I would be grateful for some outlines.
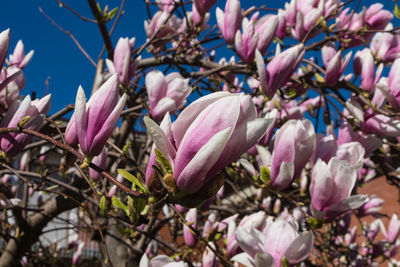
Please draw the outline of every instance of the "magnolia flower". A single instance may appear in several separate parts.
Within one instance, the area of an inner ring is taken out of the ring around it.
[[[184,240],[186,245],[190,247],[194,247],[196,245],[197,239],[196,235],[193,234],[189,227],[185,224],[184,223],[183,230]],[[186,215],[185,220],[190,224],[192,228],[197,230],[197,223],[198,225],[197,218],[197,210],[196,208],[192,208],[191,210],[190,208]]]
[[[159,6],[160,10],[165,11],[169,13],[172,12],[175,6],[175,4],[179,1],[175,0],[156,0],[157,5]]]
[[[101,153],[107,140],[110,136],[115,127],[121,112],[124,107],[127,96],[125,93],[120,99],[119,94],[118,80],[117,75],[114,74],[94,93],[86,104],[86,97],[82,87],[78,87],[78,92],[76,98],[75,111],[67,127],[65,135],[65,139],[67,143],[74,146],[79,143],[81,149],[84,154],[88,156],[96,156]]]
[[[375,54],[376,58],[380,60],[385,63],[391,62],[400,57],[400,36],[397,34],[392,34],[388,32],[377,32],[372,39],[370,46],[371,51]],[[390,22],[385,29],[386,31],[390,31],[393,29],[393,25]]]
[[[235,39],[236,32],[240,29],[240,27],[242,20],[242,12],[240,2],[239,0],[227,0],[224,12],[218,6],[216,10],[217,23],[222,35],[226,42],[230,43],[234,43]]]
[[[365,33],[361,34],[357,33],[364,27],[368,30],[375,31],[384,29],[388,23],[393,17],[392,13],[387,10],[383,10],[383,4],[378,3],[371,5],[368,9],[364,10],[360,13],[355,13],[351,12],[348,14],[351,8],[347,8],[342,11],[336,19],[336,26],[338,30],[346,30],[351,31],[356,33],[344,37],[352,40],[342,44],[347,47],[357,46],[366,43],[372,38],[373,32]]]
[[[241,59],[246,63],[253,63],[256,49],[259,38],[259,33],[255,33],[254,25],[253,21],[250,20],[250,22],[247,18],[243,18],[242,24],[243,36],[239,30],[236,32],[235,41],[235,48]]]
[[[271,216],[267,221],[267,227],[261,232],[254,228],[250,228],[238,227],[236,231],[236,237],[240,247],[244,252],[233,257],[232,260],[248,266],[262,267],[265,266],[273,266],[280,267],[284,258],[291,265],[295,265],[305,260],[313,247],[314,237],[311,232],[298,233],[298,226],[295,222],[282,219],[277,219],[273,222]]]
[[[266,131],[270,121],[266,119],[257,119],[255,106],[250,96],[225,92],[218,92],[200,98],[187,107],[172,125],[168,113],[164,119],[160,127],[148,118],[145,118],[145,123],[149,132],[153,139],[155,146],[169,162],[173,169],[172,173],[174,177],[177,188],[187,194],[195,193],[211,182],[218,172],[237,158],[260,139]],[[148,183],[153,171],[152,167],[155,163],[155,154],[153,148],[146,172],[146,182]]]
[[[326,68],[326,73],[325,78],[327,85],[333,86],[337,83],[341,75],[342,75],[350,60],[352,52],[348,53],[342,60],[342,51],[336,51],[334,43],[327,43],[322,49],[322,54],[323,62]]]
[[[283,190],[289,186],[295,178],[299,177],[302,170],[303,169],[313,153],[315,148],[316,138],[315,132],[312,123],[308,120],[289,120],[277,131],[274,143],[274,150],[272,158],[271,182],[276,189]]]
[[[155,257],[150,260],[148,258],[145,252],[142,257],[139,264],[139,267],[187,267],[187,264],[181,261],[180,262],[176,262],[172,259],[169,257],[165,255],[160,255]]]
[[[393,213],[387,231],[386,230],[382,222],[381,226],[381,230],[386,240],[390,243],[395,243],[400,233],[400,221],[397,214],[395,213]]]
[[[38,131],[41,127],[44,121],[43,116],[45,114],[49,111],[51,96],[50,94],[40,99],[31,101],[30,96],[26,96],[20,104],[16,101],[10,106],[6,114],[0,124],[0,127],[17,128],[21,122],[27,119],[27,121],[23,123],[22,128],[35,130]],[[33,136],[28,134],[13,132],[5,133],[0,135],[0,142],[1,150],[10,156],[14,156],[20,152],[33,138]]]
[[[131,60],[132,53],[134,49],[135,43],[135,38],[130,39],[126,37],[127,38],[120,38],[117,43],[115,48],[113,60],[114,62],[106,58],[106,63],[108,68],[112,74],[118,74],[119,82],[124,85],[129,85],[130,80],[131,80],[135,73],[137,63]]]
[[[152,38],[156,34],[158,39],[166,37],[176,32],[179,27],[182,23],[181,19],[180,19],[166,11],[158,11],[153,16],[150,21],[145,21],[144,24],[146,34],[148,38]],[[168,43],[168,39],[151,43],[156,47],[160,47],[167,43]]]
[[[10,63],[20,69],[22,69],[28,64],[32,57],[34,53],[34,51],[32,50],[27,54],[25,55],[24,45],[22,41],[20,40],[19,40],[14,50],[12,55],[10,55]]]
[[[0,65],[2,68],[6,59],[9,47],[10,37],[10,30],[8,29],[3,31],[0,34]]]
[[[357,51],[354,57],[353,64],[354,71],[356,75],[361,75],[361,86],[360,86],[363,90],[373,93],[383,70],[383,64],[380,63],[375,73],[375,66],[373,57],[371,51],[367,48]]]
[[[164,76],[162,72],[158,71],[150,71],[146,76],[146,87],[147,93],[149,97],[150,107],[150,111],[152,118],[156,121],[160,121],[165,115],[168,112],[172,113],[182,108],[186,104],[186,99],[189,95],[191,93],[191,89],[188,85],[189,79],[185,79],[178,73],[171,73],[166,76]]]
[[[203,15],[208,12],[217,1],[218,0],[194,0],[193,3],[195,6],[198,12],[202,15]]]
[[[104,147],[101,153],[93,158],[92,163],[104,170],[106,166],[108,151],[109,150],[105,147]],[[91,168],[89,168],[89,177],[95,180],[99,179],[101,177],[101,173],[100,173],[95,170]]]
[[[332,157],[328,164],[319,159],[315,165],[312,174],[312,179],[310,187],[310,191],[312,206],[314,210],[314,214],[318,217],[333,217],[341,213],[358,208],[368,201],[367,197],[363,195],[358,195],[350,196],[357,179],[356,169],[347,161]]]
[[[300,44],[288,49],[281,53],[275,56],[268,64],[265,69],[265,65],[264,60],[260,52],[256,51],[256,60],[258,73],[262,90],[268,97],[272,97],[280,87],[284,86],[289,80],[291,76],[299,66],[303,58],[305,52],[302,44]]]

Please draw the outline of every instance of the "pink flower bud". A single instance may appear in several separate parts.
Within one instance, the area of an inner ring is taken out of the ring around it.
[[[294,120],[289,120],[277,131],[274,144],[274,152],[272,161],[271,178],[271,182],[277,189],[282,190],[288,187],[294,179],[298,177],[313,153],[314,152],[316,139],[315,132],[311,122],[307,120],[298,121]]]
[[[0,66],[3,67],[8,52],[10,39],[10,30],[8,29],[3,31],[0,34]]]
[[[381,229],[386,239],[389,243],[395,243],[400,233],[400,221],[397,214],[395,213],[393,213],[387,231],[386,230],[383,225],[382,223],[381,225]]]
[[[232,260],[249,266],[280,266],[284,257],[290,265],[295,265],[306,259],[313,246],[314,240],[313,234],[309,232],[298,233],[298,225],[294,222],[288,221],[281,219],[277,219],[274,221],[270,220],[262,234],[257,229],[251,228],[237,227],[236,234],[237,241],[240,247],[244,252],[233,257]],[[254,263],[262,261],[260,265]]]
[[[371,50],[375,55],[377,59],[382,60],[383,63],[387,63],[393,61],[399,57],[400,57],[400,36],[397,34],[393,34],[386,32],[377,32],[372,39],[370,47]],[[389,31],[393,29],[393,25],[389,23],[385,29]]]
[[[364,216],[372,214],[376,214],[381,209],[384,202],[384,200],[380,198],[375,195],[372,195],[367,203],[366,203],[358,209],[360,216]]]
[[[43,145],[41,148],[39,153],[40,155],[39,159],[42,163],[46,161],[46,157],[48,153],[50,150],[50,146],[48,145]]]
[[[278,25],[278,16],[272,15],[266,15],[258,19],[257,19],[254,26],[255,28],[255,33],[260,35],[259,36],[257,44],[257,49],[262,53],[260,54],[265,54],[269,46],[275,35]]]
[[[10,60],[12,65],[14,65],[19,68],[22,69],[28,64],[32,57],[34,53],[34,51],[32,50],[26,55],[25,56],[24,46],[21,40],[19,40],[16,46],[12,55],[10,55]]]
[[[216,222],[216,214],[214,213],[210,213],[207,220],[204,225],[202,235],[202,237],[207,239],[210,233],[213,231],[215,222]]]
[[[333,86],[338,82],[340,77],[343,73],[348,64],[351,57],[351,52],[346,55],[342,60],[342,54],[340,50],[333,55],[334,56],[328,55],[322,57],[325,58],[324,63],[326,70],[325,80],[328,85]],[[329,47],[329,50],[324,52],[326,52],[331,53],[331,49]]]
[[[115,127],[121,112],[124,107],[127,96],[125,93],[120,99],[117,75],[113,75],[94,93],[86,104],[86,97],[82,87],[79,87],[76,99],[75,110],[66,129],[65,138],[68,144],[75,145],[79,142],[81,150],[85,155],[92,156],[99,155],[102,151],[107,140],[110,136]]]
[[[83,249],[85,244],[83,243],[85,242],[80,241],[80,242],[77,248],[72,257],[72,264],[76,265],[77,264],[79,263],[81,255],[82,255]]]
[[[259,33],[255,33],[253,21],[249,21],[247,18],[243,18],[242,24],[243,36],[240,31],[239,29],[236,33],[235,40],[235,48],[240,57],[244,62],[249,64],[253,63],[255,54],[255,52],[259,38]]]
[[[107,160],[108,150],[106,147],[104,147],[101,153],[93,158],[92,163],[96,165],[103,170],[105,169]],[[97,180],[102,177],[101,173],[100,173],[95,170],[91,168],[89,168],[89,174],[90,178],[94,180]]]
[[[373,241],[377,235],[379,231],[379,230],[382,226],[382,221],[380,219],[376,219],[378,220],[373,221],[368,228],[367,232],[367,236],[370,241]]]
[[[377,134],[383,136],[392,137],[396,137],[400,135],[400,120],[395,118],[389,117],[385,115],[381,114],[376,114],[378,115],[374,115],[366,120],[361,127],[363,131],[364,132],[368,134]]]
[[[202,267],[216,267],[220,266],[219,264],[219,260],[209,247],[206,247],[206,248],[203,254],[202,261]],[[213,243],[210,243],[210,246],[215,247]]]
[[[292,75],[296,70],[300,64],[303,58],[305,52],[302,44],[288,49],[273,58],[268,64],[266,69],[262,55],[256,51],[256,58],[257,68],[260,80],[261,86],[263,91],[267,96],[272,97],[276,92],[279,88],[286,84]]]
[[[178,18],[174,15],[170,16],[170,13],[165,11],[157,11],[149,22],[147,21],[144,22],[145,31],[148,38],[152,38],[156,33],[158,38],[163,38],[175,33],[179,27],[182,23],[181,19]],[[152,44],[157,47],[162,46],[168,42],[168,40],[159,41]]]
[[[184,240],[186,245],[193,248],[196,244],[197,240],[197,238],[192,232],[186,224],[183,226],[183,230]],[[188,211],[185,218],[188,224],[189,223],[190,224],[192,228],[197,230],[197,210],[198,209],[194,208]]]
[[[136,67],[136,63],[132,62],[131,57],[134,49],[135,43],[135,38],[128,39],[127,37],[125,38],[120,38],[117,43],[115,48],[114,55],[114,62],[115,72],[118,74],[119,82],[124,85],[129,85],[130,80],[131,80],[135,73]]]
[[[220,170],[235,160],[262,137],[267,130],[270,120],[264,119],[256,119],[256,110],[250,96],[242,94],[233,94],[226,92],[218,92],[200,98],[187,107],[178,117],[174,124],[163,129],[146,117],[145,123],[157,148],[170,162],[174,169],[173,173],[178,189],[188,194],[192,194],[200,190],[211,181]],[[151,167],[156,159],[152,151],[146,173],[147,182],[153,171]],[[168,113],[165,119],[169,122],[164,125],[170,125],[170,121]],[[173,136],[174,144],[171,143],[172,138],[169,136]]]
[[[159,6],[160,10],[165,11],[169,13],[172,12],[175,6],[176,0],[156,0],[157,5]]]
[[[51,96],[50,94],[39,100],[31,101],[29,96],[25,97],[18,107],[18,101],[16,101],[11,105],[3,119],[0,124],[0,127],[6,127],[13,128],[17,127],[21,120],[29,116],[29,120],[23,125],[23,128],[35,130],[39,130],[43,123],[43,119],[42,115],[47,113],[50,108],[50,104]],[[33,138],[33,136],[27,134],[12,132],[0,135],[0,144],[1,148],[4,152],[10,156],[14,156],[20,152]]]
[[[370,50],[367,48],[356,52],[353,63],[354,72],[358,75],[361,74],[361,88],[366,91],[371,92],[375,91],[375,87],[378,82],[381,75],[383,69],[383,65],[380,65],[375,74],[375,66],[373,57]]]
[[[357,195],[350,197],[350,195],[357,179],[356,169],[344,160],[340,160],[335,157],[332,157],[328,164],[320,160],[318,160],[314,167],[312,175],[312,179],[310,188],[310,192],[313,208],[324,213],[324,215],[328,217],[337,215],[339,213],[358,208],[364,204],[369,199],[366,197],[361,195]]]
[[[156,121],[160,121],[165,115],[168,112],[172,113],[182,108],[186,104],[186,99],[189,95],[191,93],[191,89],[188,85],[189,79],[185,79],[178,73],[171,73],[164,77],[163,73],[159,71],[150,71],[146,76],[146,87],[147,93],[149,97],[150,107],[150,111],[152,118]]]
[[[235,39],[236,32],[240,29],[240,27],[242,20],[242,12],[240,2],[239,0],[227,0],[224,12],[218,6],[216,10],[216,15],[219,28],[225,41],[229,43],[234,43]]]
[[[199,13],[203,15],[208,12],[217,1],[218,0],[194,0],[193,3],[196,7]]]

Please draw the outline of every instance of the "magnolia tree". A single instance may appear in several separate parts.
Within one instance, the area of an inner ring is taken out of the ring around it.
[[[103,39],[107,60],[99,59],[92,94],[87,97],[80,86],[77,90],[75,103],[49,115],[51,95],[36,99],[18,94],[25,84],[24,72],[34,52],[25,53],[23,43],[19,41],[12,53],[9,45],[12,28],[0,33],[0,113],[1,182],[0,187],[1,249],[0,266],[74,263],[84,264],[85,243],[80,234],[85,231],[99,244],[100,256],[96,261],[109,266],[307,266],[341,265],[346,266],[375,266],[380,263],[397,266],[400,221],[396,213],[378,213],[383,204],[382,196],[359,194],[359,188],[375,179],[399,189],[400,83],[400,32],[391,23],[400,12],[396,7],[393,13],[378,3],[363,8],[352,1],[329,0],[291,1],[276,10],[257,5],[244,11],[239,0],[201,0],[187,1],[167,0],[147,1],[149,17],[143,24],[147,39],[143,44],[135,44],[135,37],[121,37],[115,45],[109,37],[124,9],[124,0],[118,9],[101,8],[94,0],[87,0]],[[69,259],[61,257],[58,240],[42,241],[44,233],[69,228]],[[80,221],[72,219],[61,214],[74,209]],[[62,228],[47,228],[54,220],[62,220]],[[58,1],[70,11],[85,19],[72,8]],[[389,224],[383,225],[381,217],[391,218]],[[108,23],[114,23],[112,30],[108,31]]]

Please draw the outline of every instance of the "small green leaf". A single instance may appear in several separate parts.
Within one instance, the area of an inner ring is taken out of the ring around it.
[[[400,19],[400,10],[397,4],[395,4],[394,11],[393,12],[395,16],[399,19]]]
[[[136,209],[138,213],[142,213],[142,210],[143,212],[147,204],[147,200],[145,199],[139,198],[134,199],[136,200]]]
[[[100,209],[103,217],[104,216],[106,215],[106,199],[104,195],[103,195],[100,200]]]
[[[137,219],[137,213],[134,206],[134,199],[132,197],[128,196],[127,199],[129,201],[127,201],[129,213],[130,216],[129,216],[132,222],[135,222]]]
[[[157,149],[154,150],[157,158],[156,160],[159,167],[165,169],[166,173],[162,173],[165,175],[167,173],[172,174],[172,168],[168,161],[162,153]]]
[[[18,122],[18,128],[23,128],[25,124],[29,121],[31,117],[29,115],[24,117]]]
[[[281,261],[281,266],[284,267],[288,267],[289,265],[289,263],[286,257],[283,257]]]
[[[260,172],[260,176],[261,180],[265,182],[266,183],[270,181],[270,171],[268,167],[264,166],[262,166]]]
[[[216,233],[214,237],[215,242],[216,241],[218,240],[222,237],[222,233]]]
[[[324,77],[323,77],[318,73],[316,73],[315,76],[316,80],[321,83],[325,83],[326,81]]]
[[[311,217],[309,218],[307,218],[307,222],[315,229],[317,229],[321,228],[324,222],[323,220],[319,220],[315,218]]]
[[[131,141],[128,141],[124,146],[122,150],[124,156],[125,155],[127,154],[127,151],[131,145]]]
[[[124,203],[115,196],[113,196],[111,200],[113,206],[114,206],[123,210],[128,217],[130,217],[130,212],[128,208]]]
[[[118,7],[115,7],[115,8],[108,12],[107,17],[109,20],[113,19],[117,13],[118,9]]]
[[[118,173],[124,177],[124,178],[128,180],[134,184],[139,187],[140,191],[145,194],[148,195],[150,194],[148,190],[144,184],[137,178],[133,175],[127,171],[123,169],[118,169]]]

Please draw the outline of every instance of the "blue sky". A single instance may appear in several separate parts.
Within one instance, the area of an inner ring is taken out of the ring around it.
[[[35,55],[24,71],[27,81],[26,88],[20,93],[26,95],[35,90],[40,98],[46,92],[45,80],[49,77],[49,90],[53,95],[51,113],[67,105],[75,102],[75,96],[78,86],[82,85],[88,95],[91,89],[95,71],[94,67],[82,54],[68,36],[60,31],[45,18],[38,10],[39,6],[62,27],[72,33],[95,61],[102,47],[102,40],[96,24],[85,22],[64,8],[60,7],[56,0],[15,0],[2,2],[2,18],[0,22],[0,29],[3,30],[7,28],[11,28],[11,38],[10,53],[19,39],[24,41],[26,53],[31,49],[35,50]],[[144,31],[143,23],[147,16],[144,1],[140,0],[126,0],[125,12],[112,36],[114,46],[119,37],[136,37],[137,46],[145,42],[146,38]],[[273,8],[283,7],[286,1],[244,0],[241,5],[245,8],[262,5]],[[87,1],[65,0],[64,2],[84,16],[92,17]],[[99,1],[102,8],[106,3],[112,8],[120,5],[120,1]],[[393,10],[394,4],[391,0],[381,1],[387,10]],[[361,6],[368,6],[377,1],[361,1]],[[211,12],[211,23],[215,22],[215,6]],[[221,7],[225,4],[225,0],[219,0],[217,5]],[[158,8],[154,7],[151,11],[155,12]]]

